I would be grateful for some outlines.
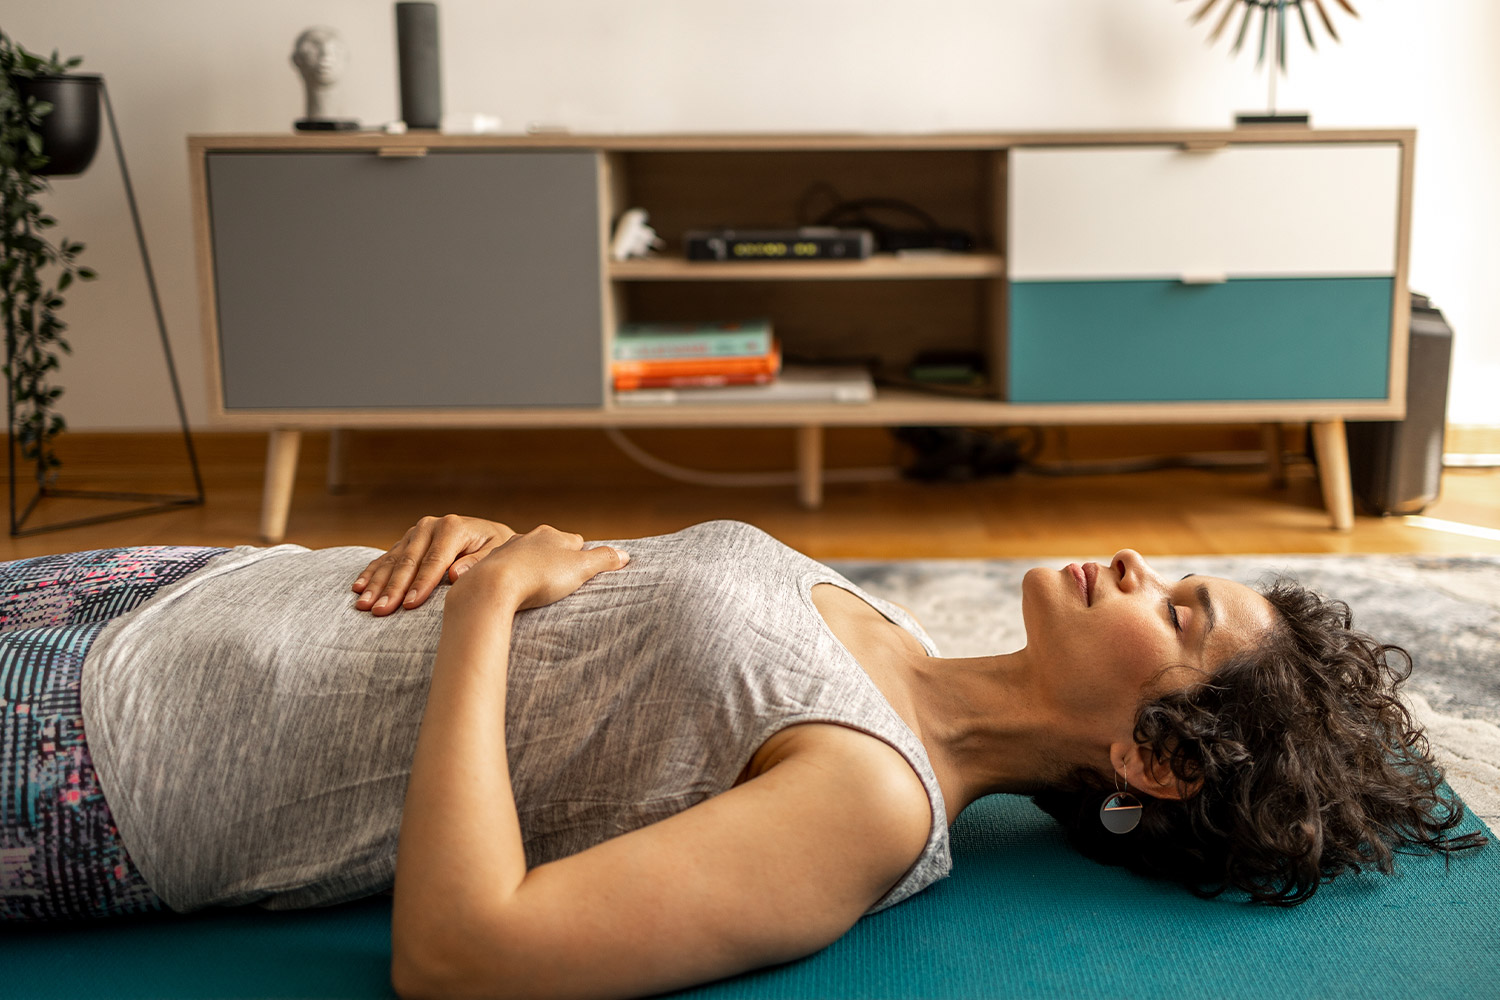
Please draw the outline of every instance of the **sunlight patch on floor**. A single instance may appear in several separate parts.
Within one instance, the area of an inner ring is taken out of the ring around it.
[[[1490,528],[1453,521],[1417,515],[1403,517],[1403,523],[1410,526],[1436,531],[1473,537],[1493,541],[1500,541],[1500,529]]]

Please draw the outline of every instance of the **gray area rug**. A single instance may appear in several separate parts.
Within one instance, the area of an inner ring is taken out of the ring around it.
[[[1283,574],[1323,594],[1349,603],[1355,625],[1383,641],[1405,647],[1414,658],[1413,672],[1402,693],[1425,728],[1454,789],[1494,829],[1500,820],[1500,556],[1253,556],[1150,559],[1151,565],[1168,580],[1190,572],[1222,577],[1258,587]],[[972,656],[1011,651],[1025,645],[1020,609],[1020,581],[1036,560],[834,560],[829,564],[866,590],[911,610],[928,630],[945,656]],[[1069,559],[1045,561],[1061,569]]]

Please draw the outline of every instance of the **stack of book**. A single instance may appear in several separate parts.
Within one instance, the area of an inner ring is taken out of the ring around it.
[[[623,405],[758,404],[798,402],[867,403],[874,399],[874,385],[868,371],[859,367],[781,366],[781,347],[773,336],[769,320],[699,324],[633,323],[622,325],[615,338],[611,371],[616,403]]]
[[[742,322],[703,323],[628,323],[621,326],[615,339],[611,373],[616,393],[645,389],[679,389],[768,384],[774,380],[781,367],[780,347],[773,337],[769,320],[753,320]]]

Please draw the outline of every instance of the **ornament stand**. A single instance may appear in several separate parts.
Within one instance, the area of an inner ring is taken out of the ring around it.
[[[1249,11],[1259,6],[1265,19],[1262,26],[1261,49],[1257,65],[1266,60],[1266,28],[1274,17],[1276,24],[1275,51],[1268,65],[1268,112],[1237,113],[1235,117],[1236,126],[1310,126],[1310,114],[1306,112],[1276,112],[1276,90],[1278,73],[1286,71],[1286,0],[1275,0],[1274,5],[1266,0],[1252,6],[1247,1],[1246,25],[1249,20]],[[1313,44],[1311,30],[1307,23],[1305,13],[1297,3],[1309,44]],[[1243,31],[1235,46],[1236,52],[1243,37]]]
[[[1276,86],[1279,67],[1284,70],[1284,49],[1281,58],[1273,61],[1268,71],[1269,82],[1268,109],[1266,113],[1247,112],[1235,114],[1235,126],[1295,125],[1310,126],[1310,114],[1306,112],[1276,112]]]

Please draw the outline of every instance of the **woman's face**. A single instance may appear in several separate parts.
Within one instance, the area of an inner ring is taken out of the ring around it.
[[[1128,738],[1142,697],[1182,689],[1206,679],[1229,656],[1257,642],[1274,623],[1274,611],[1266,599],[1246,586],[1223,579],[1190,575],[1178,581],[1163,581],[1137,552],[1125,548],[1107,564],[1072,564],[1061,570],[1038,568],[1027,573],[1023,583],[1023,615],[1027,637],[1027,654],[1036,673],[1036,686],[1062,717],[1105,739]]]

